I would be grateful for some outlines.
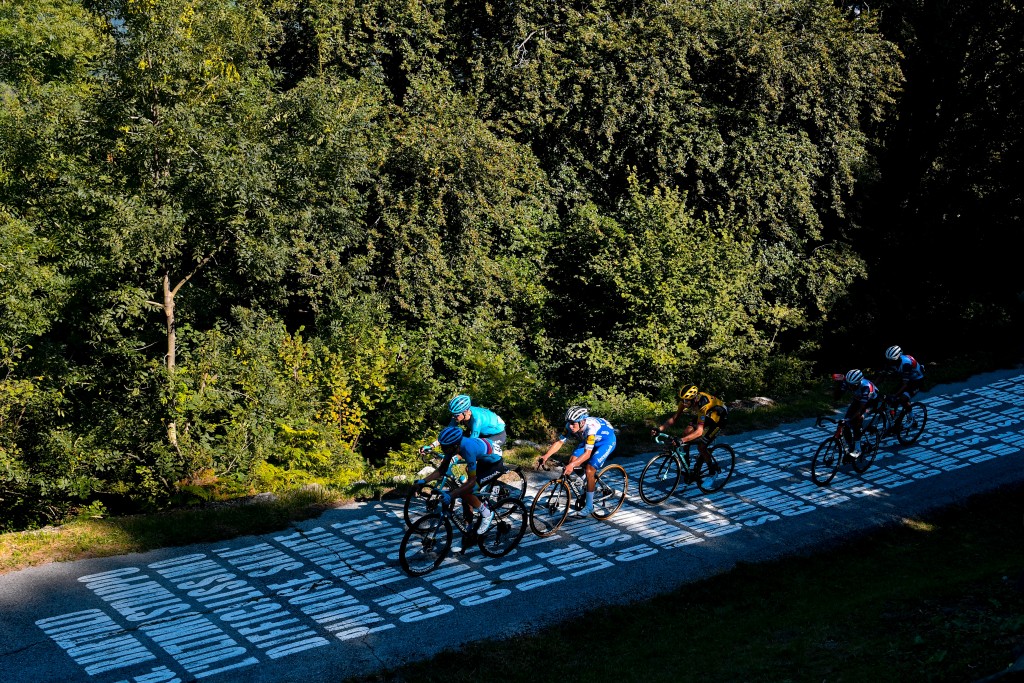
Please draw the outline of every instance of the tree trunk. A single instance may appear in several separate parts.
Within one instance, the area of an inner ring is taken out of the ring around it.
[[[177,286],[173,291],[170,286],[169,272],[165,271],[163,283],[163,307],[166,318],[167,330],[167,348],[166,365],[168,373],[168,379],[172,384],[171,389],[173,393],[173,375],[176,363],[176,337],[174,313],[174,296],[177,291]],[[176,424],[173,420],[168,423],[167,430],[168,439],[171,445],[177,450],[178,444],[176,429]]]

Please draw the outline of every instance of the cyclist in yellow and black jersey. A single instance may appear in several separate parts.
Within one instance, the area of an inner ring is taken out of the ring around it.
[[[652,430],[652,434],[663,432],[674,424],[685,414],[692,416],[692,422],[683,429],[682,443],[696,442],[699,455],[694,471],[702,472],[702,464],[713,463],[707,448],[719,434],[728,417],[728,409],[723,401],[714,396],[699,391],[697,386],[691,384],[680,389],[679,394],[680,399],[676,412],[657,428]]]

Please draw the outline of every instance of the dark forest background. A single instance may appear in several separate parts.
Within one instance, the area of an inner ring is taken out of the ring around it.
[[[1024,21],[1019,5],[1003,0],[915,0],[841,6],[825,0],[708,0],[552,2],[548,0],[0,0],[0,513],[5,529],[42,523],[96,496],[134,510],[157,507],[204,481],[245,492],[313,481],[344,489],[437,428],[446,398],[463,391],[505,416],[513,436],[540,437],[571,400],[617,420],[635,421],[667,409],[681,381],[730,397],[797,393],[826,370],[879,366],[885,346],[896,343],[926,363],[983,353],[996,361],[1020,357],[1023,280],[1020,267]]]

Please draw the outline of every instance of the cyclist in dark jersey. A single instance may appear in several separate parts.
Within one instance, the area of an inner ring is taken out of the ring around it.
[[[467,479],[459,488],[452,491],[450,495],[462,497],[468,520],[471,516],[470,509],[481,513],[481,521],[475,532],[481,534],[489,528],[493,517],[486,504],[477,497],[481,486],[501,475],[503,463],[500,450],[486,439],[464,437],[462,429],[453,425],[442,430],[437,440],[440,444],[444,456],[439,466],[428,476],[415,482],[419,486],[440,478],[449,468],[454,457],[460,456],[466,464]],[[446,491],[441,494],[446,506],[451,498]]]
[[[923,365],[912,356],[904,354],[900,346],[889,346],[884,355],[890,364],[889,371],[897,375],[901,382],[901,386],[894,394],[901,405],[906,409],[910,406],[911,398],[919,392],[923,383],[924,372]]]
[[[845,416],[851,428],[846,433],[850,450],[848,455],[852,458],[860,457],[861,447],[860,443],[864,414],[868,408],[873,408],[877,402],[878,392],[876,387],[870,380],[866,379],[861,371],[857,369],[853,369],[844,374],[834,374],[834,395],[837,400],[843,393],[849,391],[853,393],[853,400],[847,410]]]
[[[675,413],[655,429],[652,429],[652,435],[665,431],[685,414],[692,416],[692,422],[683,429],[682,443],[696,442],[699,455],[693,472],[700,473],[702,464],[708,464],[717,468],[712,462],[708,448],[719,434],[728,417],[728,409],[723,401],[712,395],[699,391],[697,385],[689,384],[679,390],[679,403]],[[709,469],[708,474],[713,475],[718,473]]]

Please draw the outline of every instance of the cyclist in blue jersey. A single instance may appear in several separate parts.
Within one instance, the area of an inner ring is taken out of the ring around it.
[[[485,408],[471,405],[471,398],[467,395],[457,395],[448,402],[448,409],[452,416],[449,426],[462,428],[465,435],[471,438],[485,438],[500,449],[505,443],[507,439],[504,421],[495,413]],[[436,440],[431,444],[431,448],[437,448],[439,444]]]
[[[503,472],[501,452],[488,439],[465,437],[462,430],[456,426],[447,426],[440,434],[437,440],[444,455],[441,463],[432,473],[423,479],[416,480],[415,484],[421,486],[442,477],[451,465],[453,457],[460,456],[465,463],[467,475],[466,481],[456,490],[441,493],[446,506],[450,501],[450,496],[459,496],[463,500],[467,522],[471,519],[473,510],[481,513],[481,521],[475,533],[484,533],[489,527],[492,521],[492,513],[485,504],[476,495],[480,490],[481,485],[485,485],[499,476]]]
[[[895,393],[896,398],[905,409],[909,408],[911,400],[920,390],[923,382],[924,372],[923,365],[912,356],[904,354],[901,347],[893,345],[886,349],[885,356],[890,365],[889,371],[897,375],[901,382],[901,386]]]
[[[593,501],[596,484],[595,476],[598,469],[603,467],[609,455],[614,451],[616,444],[616,436],[613,428],[604,418],[590,417],[586,408],[575,406],[569,408],[565,415],[565,431],[539,459],[538,464],[543,466],[551,456],[558,452],[570,435],[580,441],[565,468],[566,477],[578,466],[584,465],[586,474],[586,506],[577,512],[578,517],[589,517],[593,512]]]
[[[878,392],[876,386],[871,381],[864,377],[863,372],[857,369],[853,369],[844,374],[834,374],[834,396],[838,399],[841,394],[850,391],[853,395],[853,400],[847,410],[845,416],[851,428],[847,432],[847,439],[850,447],[849,456],[854,459],[860,456],[861,448],[860,442],[865,411],[869,408],[874,408],[877,402]]]

